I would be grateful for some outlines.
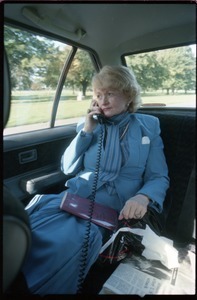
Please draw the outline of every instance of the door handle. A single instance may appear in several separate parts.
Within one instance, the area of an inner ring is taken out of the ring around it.
[[[19,153],[19,163],[22,164],[28,163],[33,161],[37,160],[37,150],[35,149],[31,149],[33,150],[30,150],[22,152]]]

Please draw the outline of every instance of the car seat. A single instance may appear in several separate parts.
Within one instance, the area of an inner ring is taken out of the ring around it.
[[[31,243],[31,234],[28,215],[27,214],[22,203],[17,199],[14,196],[4,185],[3,188],[3,291],[5,294],[19,273],[22,267],[24,261],[29,250]],[[4,80],[3,109],[3,116],[4,128],[6,124],[9,116],[11,96],[10,74],[9,69],[7,57],[4,51]]]

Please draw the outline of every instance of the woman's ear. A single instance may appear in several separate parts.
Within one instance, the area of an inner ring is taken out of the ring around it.
[[[129,107],[132,102],[132,100],[130,100],[127,104],[128,109]]]
[[[132,112],[133,110],[132,104],[133,102],[131,99],[127,104],[127,110],[128,112]]]

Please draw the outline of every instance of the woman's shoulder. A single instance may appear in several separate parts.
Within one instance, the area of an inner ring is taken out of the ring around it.
[[[160,128],[159,121],[160,120],[156,117],[148,114],[136,113],[132,115],[135,123],[136,122],[142,129],[143,127],[145,131],[150,132],[155,132],[155,128]]]
[[[153,123],[158,122],[158,118],[152,115],[140,113],[135,113],[134,115],[137,120],[144,122],[148,122]]]
[[[135,121],[146,127],[149,126],[147,127],[159,125],[159,119],[156,117],[152,115],[140,113],[135,113],[131,115],[131,121],[132,119],[135,123]]]

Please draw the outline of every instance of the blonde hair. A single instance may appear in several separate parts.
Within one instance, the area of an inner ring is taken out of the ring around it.
[[[130,112],[134,112],[140,107],[141,103],[141,99],[140,95],[141,89],[132,70],[126,67],[122,66],[104,66],[100,71],[99,73],[95,74],[92,80],[92,82],[93,90],[98,89],[106,89],[110,88],[118,90],[124,93],[128,98],[128,102],[131,102],[128,107],[128,111]]]

